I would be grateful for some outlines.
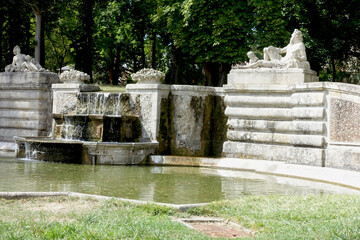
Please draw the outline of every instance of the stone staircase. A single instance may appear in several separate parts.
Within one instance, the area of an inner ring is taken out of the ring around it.
[[[227,135],[228,141],[224,142],[223,153],[226,157],[233,157],[251,159],[262,159],[323,166],[325,154],[327,129],[326,131],[326,95],[324,90],[319,88],[310,89],[308,85],[305,92],[301,85],[288,85],[256,86],[252,85],[244,89],[230,91],[225,98],[225,103],[227,106],[225,113],[228,118],[228,128]]]

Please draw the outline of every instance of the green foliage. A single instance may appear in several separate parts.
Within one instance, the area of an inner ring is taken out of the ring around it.
[[[153,67],[166,73],[166,82],[182,84],[206,84],[209,76],[219,75],[213,83],[222,82],[232,64],[247,60],[246,52],[251,49],[261,56],[263,47],[271,45],[281,47],[286,45],[294,28],[302,30],[309,60],[313,69],[319,71],[327,65],[332,73],[332,80],[343,80],[340,72],[349,72],[348,61],[359,61],[360,55],[360,2],[356,0],[306,0],[302,1],[288,0],[284,1],[276,0],[265,1],[261,0],[236,1],[226,0],[222,1],[210,0],[87,0],[53,0],[49,1],[27,0],[0,0],[0,65],[2,69],[12,61],[12,49],[16,43],[21,46],[23,53],[33,55],[35,27],[35,16],[33,11],[40,11],[45,18],[45,37],[46,67],[54,71],[66,65],[71,65],[80,70],[89,72],[93,71],[95,80],[99,82],[117,84],[119,76],[125,82],[130,73],[145,67]],[[359,67],[356,63],[350,72],[359,73]],[[357,82],[355,73],[349,79],[353,82]],[[202,71],[205,77],[201,76]]]
[[[205,1],[201,0],[197,1],[190,0],[186,0],[181,2],[177,2],[170,6],[164,6],[163,10],[168,17],[167,25],[170,30],[171,35],[174,40],[175,46],[181,48],[185,53],[190,55],[196,63],[203,63],[207,62],[218,63],[232,63],[245,55],[247,49],[246,45],[247,39],[247,34],[250,30],[251,13],[245,1]]]
[[[307,30],[310,37],[308,41],[309,52],[311,64],[318,71],[322,65],[323,66],[327,64],[331,65],[334,81],[336,77],[336,66],[341,66],[343,61],[348,61],[350,57],[359,57],[360,43],[359,37],[360,31],[360,2],[355,0],[345,1],[335,0],[337,1],[323,0],[312,1],[308,0],[303,2],[304,6],[303,17],[304,26]]]
[[[276,0],[267,1],[259,0],[250,0],[249,4],[253,9],[254,16],[252,24],[253,47],[257,48],[261,48],[266,47],[271,45],[280,47],[288,44],[289,39],[291,34],[294,29],[300,27],[297,22],[299,20],[300,14],[301,6],[298,1],[292,0],[288,0],[284,1]]]

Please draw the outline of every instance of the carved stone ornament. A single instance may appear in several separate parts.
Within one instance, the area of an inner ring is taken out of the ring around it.
[[[289,44],[283,48],[279,48],[271,46],[263,49],[264,55],[264,60],[259,60],[252,51],[248,52],[249,62],[245,65],[237,65],[233,68],[245,69],[262,68],[295,68],[310,69],[310,65],[307,59],[305,48],[303,41],[302,33],[299,29],[295,29],[291,37]],[[285,56],[281,55],[285,53]]]
[[[137,81],[137,84],[161,84],[165,77],[165,74],[159,71],[149,68],[145,68],[131,75],[131,78],[135,81]]]
[[[83,83],[86,81],[90,80],[90,76],[86,73],[77,70],[71,69],[67,71],[62,72],[60,76],[60,81],[64,82],[65,83]]]
[[[28,55],[22,54],[21,51],[20,47],[16,45],[13,50],[14,55],[12,64],[7,65],[5,68],[5,72],[49,72],[49,70],[44,69],[35,59]]]

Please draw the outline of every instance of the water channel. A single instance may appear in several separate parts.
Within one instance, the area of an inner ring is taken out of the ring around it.
[[[0,192],[60,192],[76,192],[99,195],[158,202],[178,204],[197,203],[204,203],[217,200],[238,198],[247,195],[293,195],[316,194],[349,193],[360,193],[358,191],[334,185],[303,180],[259,174],[252,172],[237,171],[194,167],[134,166],[83,165],[54,163],[5,158],[0,158]]]

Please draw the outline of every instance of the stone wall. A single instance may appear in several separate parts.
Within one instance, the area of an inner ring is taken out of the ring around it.
[[[356,170],[360,170],[360,126],[359,122],[360,110],[360,86],[341,83],[315,82],[289,85],[276,84],[258,85],[254,82],[243,86],[233,86],[231,84],[224,87],[226,92],[225,103],[227,107],[225,113],[229,117],[228,124],[227,140],[224,144],[223,155],[229,157],[283,161],[291,163]]]
[[[10,73],[0,73],[0,139],[1,145],[7,142],[13,142],[13,136],[46,136],[50,133],[51,127],[52,101],[51,88],[51,84],[59,82],[58,74],[43,72],[30,72],[26,73],[22,72],[12,72]],[[10,155],[13,154],[11,146],[7,149],[2,149],[6,152],[8,150],[10,151]],[[0,155],[6,155],[6,153],[0,153]]]
[[[243,159],[259,159],[281,161],[291,163],[360,170],[360,125],[358,120],[360,113],[360,86],[340,83],[311,82],[307,83],[283,84],[268,84],[258,85],[249,79],[250,83],[242,85],[231,85],[231,81],[223,88],[153,84],[132,84],[127,86],[126,91],[123,95],[116,96],[108,93],[82,93],[90,95],[85,99],[94,99],[94,104],[89,102],[88,106],[99,109],[94,112],[115,113],[135,115],[140,119],[142,129],[142,139],[149,139],[153,142],[160,142],[156,153],[161,155],[229,157]],[[79,114],[89,112],[83,106],[81,94],[77,92],[73,97],[72,107],[63,108]],[[106,105],[95,103],[97,98],[113,99],[114,104]],[[63,92],[57,92],[54,97],[61,96]],[[55,110],[60,108],[54,106]]]
[[[227,140],[224,145],[224,155],[230,157],[284,161],[291,163],[315,165],[318,166],[324,166],[324,162],[326,142],[326,95],[324,89],[316,84],[290,85],[248,86],[246,89],[230,90],[225,99],[227,106],[225,113],[229,117],[228,124],[229,128],[227,134]]]
[[[226,137],[226,122],[227,118],[224,114],[225,107],[224,102],[224,93],[222,88],[195,86],[179,86],[173,85],[171,89],[169,100],[170,108],[169,114],[170,124],[169,145],[169,155],[186,156],[221,156],[223,143]]]
[[[158,154],[168,155],[191,156],[221,156],[222,150],[222,146],[226,136],[226,117],[224,113],[225,106],[223,101],[224,95],[222,88],[195,86],[148,84],[134,84],[132,85],[127,85],[127,92],[131,95],[133,99],[139,99],[139,116],[145,132],[151,140],[159,142]]]
[[[121,93],[83,92],[73,84],[53,84],[53,90],[54,94],[53,109],[54,116],[83,115],[93,115],[130,116],[134,116],[140,119],[141,125],[141,133],[140,142],[147,141],[159,142],[159,146],[156,154],[187,156],[221,156],[223,144],[226,138],[226,133],[227,129],[226,125],[227,119],[225,115],[224,92],[222,88],[207,87],[199,86],[166,85],[158,84],[131,84],[127,85],[125,93]]]
[[[326,151],[326,166],[347,169],[360,170],[360,126],[359,122],[360,116],[360,86],[341,83],[324,83],[328,93],[327,97],[328,115],[328,145]]]

